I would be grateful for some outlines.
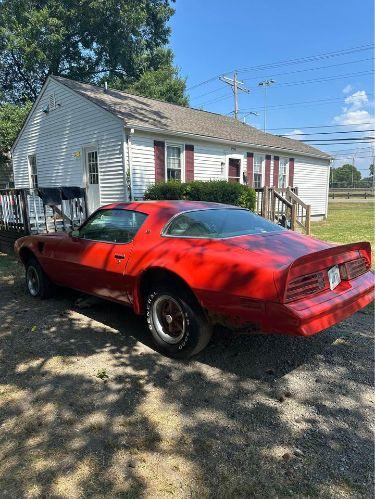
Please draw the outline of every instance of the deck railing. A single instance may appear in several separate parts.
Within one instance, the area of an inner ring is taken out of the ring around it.
[[[0,192],[0,250],[7,251],[12,248],[15,240],[24,235],[42,233],[72,230],[80,225],[87,217],[86,197],[84,191],[82,191],[82,196],[70,199],[61,199],[59,203],[50,205],[44,204],[36,189],[2,189]]]
[[[303,202],[298,196],[298,189],[289,187],[281,189],[270,187],[264,187],[262,188],[256,188],[256,206],[255,211],[260,215],[272,221],[292,230],[301,230],[310,235],[311,207]]]

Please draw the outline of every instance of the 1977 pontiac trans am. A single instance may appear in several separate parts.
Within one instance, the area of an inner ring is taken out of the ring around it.
[[[370,243],[364,242],[336,246],[284,229],[245,209],[214,203],[175,201],[143,201],[108,205],[97,210],[79,229],[72,232],[27,236],[18,240],[15,246],[16,252],[26,268],[26,282],[29,293],[34,297],[48,298],[56,285],[68,287],[93,295],[131,306],[136,314],[145,314],[152,337],[162,352],[173,357],[188,357],[201,351],[210,340],[213,324],[219,324],[270,333],[310,336],[346,318],[372,301],[374,289]]]

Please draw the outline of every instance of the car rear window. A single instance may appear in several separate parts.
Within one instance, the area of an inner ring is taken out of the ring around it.
[[[186,212],[174,217],[167,225],[164,231],[164,235],[179,237],[210,238],[225,238],[243,235],[258,234],[264,234],[283,231],[283,228],[245,209],[238,209],[225,208],[221,209],[215,209],[197,210]]]

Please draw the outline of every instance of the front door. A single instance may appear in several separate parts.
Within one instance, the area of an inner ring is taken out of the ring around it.
[[[231,182],[240,182],[241,167],[241,163],[240,159],[234,158],[229,158],[228,171],[228,181]]]
[[[100,205],[99,178],[98,155],[97,148],[93,147],[85,148],[85,175],[86,179],[87,201],[88,208],[89,214],[93,213]]]

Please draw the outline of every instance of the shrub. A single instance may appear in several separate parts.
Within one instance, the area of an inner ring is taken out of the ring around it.
[[[149,186],[145,193],[144,199],[149,200],[177,200],[184,199],[185,184],[177,181],[171,181],[167,182],[162,182]]]
[[[172,200],[183,199],[197,201],[215,202],[243,207],[254,211],[256,195],[254,189],[238,183],[230,183],[224,180],[219,180],[215,181],[194,181],[186,183],[181,183],[174,181],[163,183],[158,183],[149,187],[145,193],[144,198],[150,200]]]

